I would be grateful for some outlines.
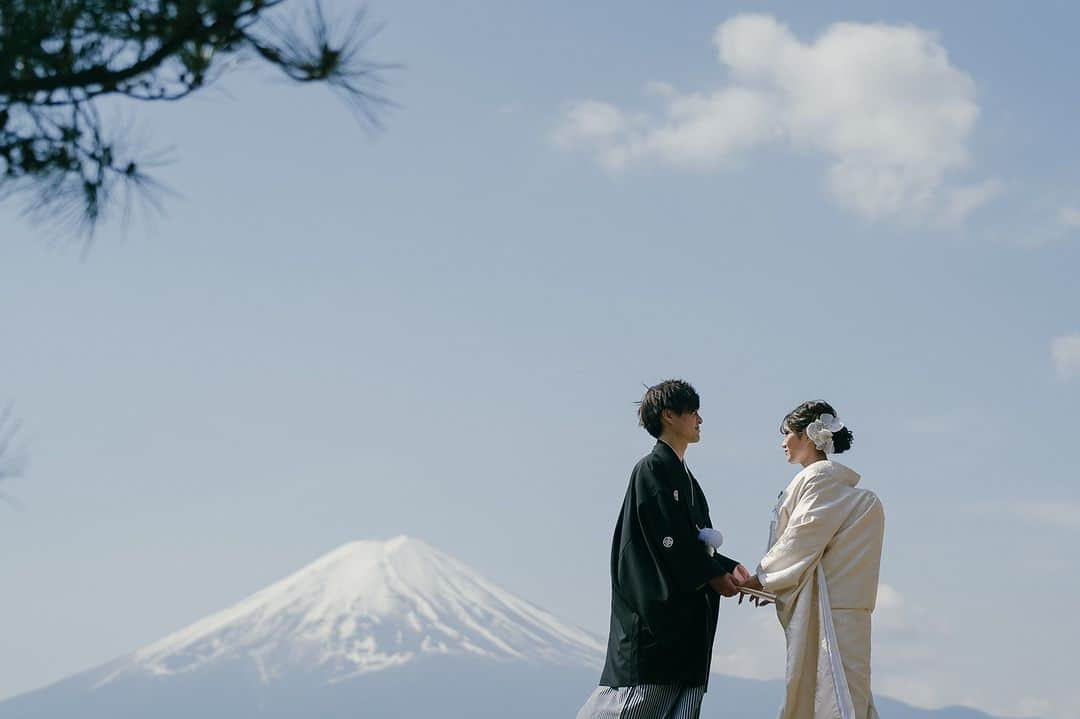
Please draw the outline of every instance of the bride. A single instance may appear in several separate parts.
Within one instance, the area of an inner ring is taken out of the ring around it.
[[[876,600],[885,516],[880,501],[871,491],[857,488],[860,477],[853,470],[827,457],[850,449],[854,438],[830,404],[820,400],[801,403],[781,422],[782,446],[789,462],[804,467],[781,494],[775,508],[770,533],[770,548],[759,564],[755,574],[741,584],[746,588],[776,594],[776,612],[785,632],[787,647],[786,692],[779,719],[878,719],[870,684],[871,616]]]

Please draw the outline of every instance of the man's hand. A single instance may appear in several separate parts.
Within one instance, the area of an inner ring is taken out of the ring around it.
[[[739,593],[738,587],[731,572],[721,576],[712,578],[709,583],[712,589],[724,597],[732,597]]]
[[[748,574],[747,578],[737,582],[740,587],[744,587],[756,590],[762,590],[763,586],[757,576]],[[749,602],[759,607],[768,606],[772,602],[755,597],[750,597]],[[740,593],[739,602],[740,606],[744,600],[748,595]]]
[[[734,569],[732,573],[736,584],[740,585],[744,585],[752,576],[748,570],[742,564],[738,564]]]

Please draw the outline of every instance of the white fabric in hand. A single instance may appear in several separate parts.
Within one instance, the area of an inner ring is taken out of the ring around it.
[[[699,531],[698,539],[714,549],[718,549],[723,544],[723,536],[721,532],[713,528],[704,528]]]

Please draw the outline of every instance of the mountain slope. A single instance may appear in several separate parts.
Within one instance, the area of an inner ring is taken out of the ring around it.
[[[236,604],[140,650],[101,680],[100,687],[131,673],[162,677],[196,671],[218,663],[247,658],[262,680],[269,683],[291,671],[316,672],[331,683],[400,665],[430,655],[465,655],[503,661],[524,660],[592,667],[603,652],[597,639],[497,587],[460,562],[419,540],[399,537],[385,542],[365,541],[347,544],[282,580]]]

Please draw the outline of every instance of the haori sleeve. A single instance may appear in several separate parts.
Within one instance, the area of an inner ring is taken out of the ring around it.
[[[711,559],[720,570],[713,576],[717,576],[728,573],[732,573],[739,564],[739,562],[722,554],[716,552],[711,555]]]
[[[651,553],[669,572],[680,590],[691,591],[701,588],[713,578],[726,573],[720,562],[709,556],[707,546],[697,538],[698,531],[692,522],[686,509],[664,491],[649,496],[637,506],[637,513],[646,540],[651,546]]]
[[[791,511],[786,527],[760,562],[756,573],[764,588],[771,592],[781,592],[799,585],[807,571],[816,564],[842,524],[846,515],[844,503],[846,485],[824,477],[808,481]]]

